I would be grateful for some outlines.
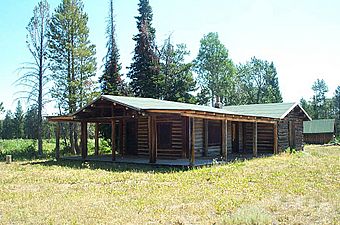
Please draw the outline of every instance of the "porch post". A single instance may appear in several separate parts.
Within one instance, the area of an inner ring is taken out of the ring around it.
[[[253,124],[253,156],[256,157],[257,157],[257,124],[256,120]]]
[[[99,124],[97,123],[95,123],[95,154],[96,156],[99,155]]]
[[[203,156],[207,156],[208,154],[208,121],[207,119],[203,119]]]
[[[156,162],[157,154],[157,131],[155,117],[153,116],[149,116],[148,119],[148,132],[149,150],[149,161],[150,163],[154,163]]]
[[[121,156],[123,156],[124,152],[123,150],[124,140],[123,136],[124,134],[124,121],[122,118],[119,122],[119,130],[120,128],[119,133],[119,151]]]
[[[193,118],[190,119],[191,127],[191,140],[190,157],[190,166],[194,166],[195,164],[195,119]]]
[[[274,154],[278,154],[278,124],[276,121],[274,124],[274,132],[273,130],[274,134],[273,149]]]
[[[115,150],[116,143],[115,142],[115,120],[114,118],[111,122],[111,141],[112,157],[112,161],[115,161],[116,157]]]
[[[81,121],[81,148],[82,158],[85,159],[86,159],[88,154],[87,143],[87,122],[83,121]]]
[[[56,135],[56,143],[55,152],[55,156],[57,160],[60,159],[60,124],[58,121],[56,124],[56,131],[55,129]]]
[[[222,156],[223,160],[227,161],[227,147],[228,145],[227,140],[228,140],[227,136],[228,136],[227,132],[227,128],[228,120],[222,120]]]

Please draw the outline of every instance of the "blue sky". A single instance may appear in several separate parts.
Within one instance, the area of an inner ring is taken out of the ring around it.
[[[318,77],[325,80],[329,87],[328,96],[332,96],[336,87],[340,84],[339,66],[340,62],[340,0],[236,0],[150,0],[154,15],[153,25],[156,29],[157,43],[162,44],[164,39],[171,33],[174,43],[185,43],[191,52],[187,60],[192,60],[198,53],[200,39],[209,32],[218,32],[222,43],[228,48],[230,57],[236,64],[245,62],[253,56],[270,61],[273,61],[277,69],[282,94],[285,102],[299,101],[301,97],[309,99],[312,95],[311,86]],[[18,77],[16,70],[23,63],[31,60],[25,42],[27,32],[25,28],[33,14],[33,8],[39,0],[25,0],[21,1],[1,0],[0,15],[0,60],[1,64],[0,81],[0,102],[4,102],[4,108],[14,110],[16,105],[14,101],[16,97],[15,93],[19,89],[12,84]],[[137,13],[137,6],[138,0],[114,0],[115,5],[117,40],[124,72],[126,67],[130,65],[134,47],[133,35],[137,33],[136,25],[134,17]],[[90,39],[97,47],[97,57],[98,65],[102,65],[102,59],[106,52],[105,45],[106,41],[105,36],[106,17],[108,13],[108,0],[84,0],[85,10],[89,16]],[[50,0],[51,9],[52,13],[61,0]],[[45,109],[45,114],[51,114],[53,110],[53,104]],[[98,74],[102,71],[98,67]]]

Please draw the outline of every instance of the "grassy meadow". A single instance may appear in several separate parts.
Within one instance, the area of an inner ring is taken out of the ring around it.
[[[340,146],[306,146],[305,151],[292,154],[285,153],[270,157],[235,162],[225,165],[183,170],[179,169],[146,167],[106,163],[88,163],[46,160],[18,160],[10,164],[0,163],[0,224],[340,224]]]

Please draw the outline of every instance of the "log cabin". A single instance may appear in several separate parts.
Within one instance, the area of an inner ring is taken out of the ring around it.
[[[299,150],[303,149],[303,121],[311,120],[303,108],[297,103],[281,103],[228,106],[219,108],[147,98],[103,95],[69,116],[48,116],[49,121],[57,122],[56,143],[56,157],[59,158],[59,122],[66,122],[81,123],[81,158],[85,161],[88,157],[88,123],[95,123],[95,155],[99,154],[99,124],[111,124],[112,154],[109,158],[113,161],[125,156],[140,158],[146,158],[150,164],[166,159],[172,162],[179,159],[183,160],[192,166],[196,164],[196,159],[205,158],[227,160],[232,154],[250,154],[255,157],[259,154],[276,154],[283,151],[289,147]]]
[[[303,129],[304,139],[305,143],[310,144],[325,144],[330,142],[334,140],[335,132],[335,119],[319,119],[321,120],[304,121],[303,125],[304,131]]]

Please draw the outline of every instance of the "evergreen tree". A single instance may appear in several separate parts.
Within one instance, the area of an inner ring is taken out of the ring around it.
[[[113,0],[110,0],[110,5],[109,16],[107,21],[107,25],[106,32],[108,41],[106,45],[107,49],[107,53],[104,59],[104,70],[103,74],[99,79],[102,94],[120,95],[121,91],[122,81],[120,72],[121,68],[121,64],[119,62],[119,58],[120,58],[115,35],[115,29],[113,9]]]
[[[24,137],[28,139],[37,139],[38,137],[38,128],[37,123],[39,119],[38,110],[36,107],[31,107],[33,108],[28,109],[25,115],[24,126]],[[46,133],[44,132],[43,132],[44,134]]]
[[[242,64],[237,67],[238,72],[238,78],[239,76],[242,91],[245,95],[243,104],[275,103],[278,102],[282,102],[282,98],[278,83],[277,72],[273,62],[269,62],[265,60],[257,59],[256,57],[252,57],[250,61],[243,65]]]
[[[23,138],[24,126],[24,114],[21,103],[19,100],[18,102],[15,113],[14,114],[13,123],[15,130],[14,134],[15,138]]]
[[[11,111],[9,111],[11,110],[7,111],[5,118],[3,121],[2,132],[2,138],[5,139],[13,139],[15,137],[16,129],[15,131],[15,126],[13,120],[13,115]]]
[[[327,118],[326,111],[326,96],[325,96],[328,91],[328,87],[324,80],[322,79],[317,79],[314,83],[312,87],[312,89],[314,92],[312,103],[313,113],[314,113],[313,118],[314,119],[320,119]]]
[[[163,90],[163,94],[162,99],[167,100],[180,102],[195,103],[195,97],[189,92],[195,91],[196,82],[193,77],[192,70],[191,72],[192,63],[185,63],[184,60],[185,56],[188,56],[190,52],[189,52],[184,44],[180,44],[175,47],[171,42],[170,36],[165,42],[161,50],[160,58],[161,62],[161,73],[164,78]]]
[[[3,102],[0,102],[0,114],[1,114],[5,111],[3,106]]]
[[[223,102],[228,106],[230,99],[230,90],[233,86],[233,77],[235,73],[234,66],[228,55],[228,51],[224,45],[220,41],[217,33],[209,33],[203,37],[200,42],[200,47],[198,55],[194,61],[195,69],[198,74],[198,81],[202,89],[209,90],[211,98],[211,102],[214,107],[215,98],[219,101]]]
[[[340,86],[338,86],[335,91],[333,99],[334,109],[335,116],[336,120],[336,126],[337,130],[336,128],[337,135],[340,135]]]
[[[63,0],[61,4],[57,7],[49,25],[48,35],[48,54],[51,62],[50,68],[52,72],[52,78],[54,85],[51,91],[52,97],[56,99],[58,107],[65,113],[74,113],[78,107],[81,107],[93,97],[92,93],[95,85],[91,79],[95,74],[96,70],[95,45],[91,44],[89,37],[89,30],[87,26],[88,18],[87,14],[83,10],[84,6],[81,0]],[[71,149],[74,153],[77,142],[77,134],[73,124],[70,122],[69,129]]]
[[[303,98],[301,98],[300,101],[300,105],[308,114],[308,115],[312,116],[313,115],[311,103]]]
[[[134,36],[133,40],[136,41],[134,55],[128,76],[131,80],[130,84],[135,96],[161,98],[162,88],[162,82],[163,80],[160,74],[159,58],[155,42],[155,30],[152,26],[152,17],[153,19],[152,9],[149,3],[149,0],[140,0],[138,6],[139,6],[138,10],[140,15],[136,17],[137,23],[138,34]]]

